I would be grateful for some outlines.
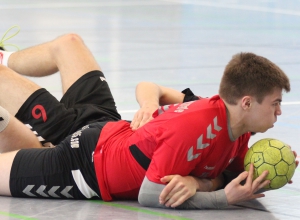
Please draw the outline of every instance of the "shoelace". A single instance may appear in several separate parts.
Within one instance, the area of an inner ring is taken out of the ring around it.
[[[6,41],[17,35],[20,31],[20,27],[17,25],[13,25],[15,26],[10,27],[4,34],[2,37],[2,39],[0,41],[0,47],[5,48],[3,47],[10,46],[15,47],[18,51],[19,49],[19,47],[17,45],[8,43],[6,45],[5,41]],[[17,28],[17,31],[9,36],[6,37],[7,34],[13,29],[14,29]]]

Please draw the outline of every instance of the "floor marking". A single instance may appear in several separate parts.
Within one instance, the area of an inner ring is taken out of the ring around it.
[[[146,2],[126,1],[128,2],[123,1],[125,2],[120,2],[116,3],[112,2],[104,2],[86,3],[88,2],[77,3],[71,2],[73,3],[46,3],[48,4],[43,3],[39,4],[40,3],[28,4],[21,4],[23,3],[13,4],[2,5],[1,4],[0,9],[37,9],[48,8],[46,9],[53,8],[81,8],[86,7],[90,8],[101,7],[114,7],[135,6],[154,6],[167,5],[171,5],[174,3],[162,2],[154,2],[148,1],[150,2]]]
[[[7,216],[13,218],[25,220],[38,220],[35,218],[33,218],[20,215],[16,214],[8,213],[9,212],[4,212],[0,211],[0,215],[5,216]]]
[[[131,211],[139,212],[151,215],[162,217],[170,219],[179,220],[190,220],[192,219],[177,216],[160,212],[153,211],[137,207],[134,207],[126,205],[119,204],[111,202],[107,202],[94,200],[90,202],[92,202],[99,203],[104,205],[111,206],[117,208],[119,208]]]
[[[204,1],[186,0],[163,0],[166,2],[171,2],[179,4],[185,4],[198,5],[211,7],[222,8],[236,9],[243,10],[252,11],[263,12],[267,12],[277,14],[282,14],[289,15],[300,16],[300,12],[295,10],[291,10],[278,8],[272,8],[259,6],[247,5],[232,4],[224,3],[216,3],[208,1]]]

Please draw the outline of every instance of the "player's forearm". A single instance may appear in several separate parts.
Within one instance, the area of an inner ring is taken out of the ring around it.
[[[212,192],[196,192],[196,194],[176,208],[183,209],[217,209],[224,208],[228,206],[227,199],[224,190],[220,190]],[[139,195],[139,201],[141,205],[150,207],[167,208],[167,207],[159,203],[159,197],[161,192],[165,186],[161,184],[157,184],[149,181],[146,176],[141,187]]]
[[[154,83],[150,82],[142,82],[137,85],[136,90],[136,98],[138,102],[141,107],[146,103],[161,105],[173,104],[182,102],[184,97],[184,94],[179,91],[173,89],[158,85]]]
[[[144,104],[148,103],[152,103],[157,105],[158,107],[159,105],[159,101],[161,94],[161,92],[159,88],[156,84],[148,82],[140,82],[136,87],[136,98],[141,108]]]
[[[212,186],[211,191],[216,191],[216,190],[224,188],[224,177],[222,173],[214,179],[210,180],[212,181]]]
[[[219,189],[223,188],[224,184],[224,178],[222,174],[219,175],[219,176],[214,179],[209,179],[193,177],[196,181],[197,181],[198,185],[197,191],[204,192],[208,192],[215,191]]]

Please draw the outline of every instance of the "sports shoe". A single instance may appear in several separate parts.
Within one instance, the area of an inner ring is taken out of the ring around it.
[[[19,49],[19,47],[18,46],[14,44],[11,44],[7,43],[9,44],[4,43],[4,42],[17,35],[20,31],[20,27],[18,25],[14,25],[16,26],[13,26],[6,31],[2,37],[2,39],[0,41],[0,50],[5,50],[4,46],[10,46],[15,47],[18,51]],[[17,28],[17,31],[11,35],[7,37],[6,36],[12,29],[16,28]]]

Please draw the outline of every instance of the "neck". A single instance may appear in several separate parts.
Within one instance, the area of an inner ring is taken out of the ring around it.
[[[225,105],[227,109],[227,119],[229,124],[228,129],[231,129],[232,135],[234,139],[236,139],[242,135],[247,132],[246,125],[245,126],[243,111],[242,112],[238,105],[231,105],[227,103],[224,100]]]

